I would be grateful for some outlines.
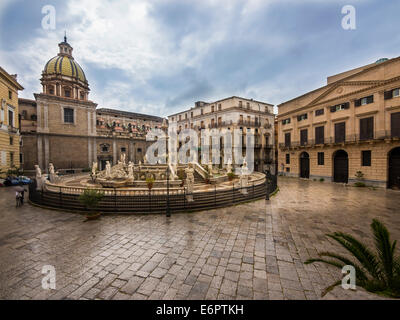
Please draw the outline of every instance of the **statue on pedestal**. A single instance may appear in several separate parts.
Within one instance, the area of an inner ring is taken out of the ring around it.
[[[109,161],[106,161],[105,173],[105,177],[106,179],[110,179],[112,178],[111,175],[111,165]]]
[[[49,163],[49,179],[51,183],[55,183],[56,182],[58,177],[55,172],[54,165],[51,163]]]
[[[228,174],[229,173],[232,171],[232,160],[230,159],[228,159],[228,160],[226,169]]]
[[[96,178],[96,174],[98,169],[98,164],[97,162],[93,162],[92,169],[92,179],[95,179]]]
[[[39,190],[41,190],[43,187],[43,179],[41,170],[39,166],[37,165],[33,166],[35,167],[36,175],[36,181],[37,185],[36,189]]]
[[[134,180],[133,169],[133,163],[130,161],[128,164],[128,179],[132,180],[132,181]]]
[[[125,153],[121,153],[120,158],[120,162],[123,164],[125,164],[126,160],[126,154]]]

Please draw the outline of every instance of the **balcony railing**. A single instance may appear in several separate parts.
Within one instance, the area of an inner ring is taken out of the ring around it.
[[[293,141],[289,144],[283,143],[279,143],[279,148],[291,148],[308,147],[321,145],[343,144],[347,144],[362,143],[370,141],[376,141],[390,139],[400,139],[400,135],[398,136],[394,135],[389,131],[378,131],[373,133],[375,134],[369,137],[367,136],[360,136],[359,134],[347,135],[345,136],[344,140],[337,139],[334,137],[328,137],[321,141],[317,141],[313,139],[308,139],[306,142],[300,143],[300,141]]]

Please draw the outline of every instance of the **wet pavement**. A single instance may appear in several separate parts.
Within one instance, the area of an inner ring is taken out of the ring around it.
[[[43,209],[27,204],[16,210],[13,189],[0,187],[0,299],[319,299],[322,289],[341,277],[341,270],[321,264],[303,265],[305,260],[316,255],[318,251],[328,251],[344,252],[336,244],[326,238],[324,234],[336,231],[349,232],[368,243],[372,244],[369,226],[373,217],[379,218],[388,226],[393,239],[400,239],[400,191],[347,187],[339,184],[325,183],[287,178],[279,178],[280,192],[268,202],[263,200],[227,208],[187,214],[173,214],[171,218],[160,215],[107,215],[96,221],[84,222],[84,217],[78,214]],[[375,299],[380,298],[361,290],[351,291],[337,288],[324,299]],[[42,267],[50,264],[56,269],[56,289],[46,290],[42,288]]]

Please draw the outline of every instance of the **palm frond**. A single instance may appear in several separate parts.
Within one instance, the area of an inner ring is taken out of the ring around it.
[[[381,279],[381,272],[379,267],[379,263],[377,257],[362,243],[356,239],[351,235],[339,232],[335,232],[334,234],[328,234],[328,236],[336,241],[349,251],[374,278]]]
[[[344,263],[344,265],[350,265],[354,267],[356,272],[356,276],[357,280],[362,281],[364,281],[368,279],[367,275],[365,273],[357,264],[343,256],[330,252],[323,252],[319,253],[319,256],[329,257],[334,258]]]
[[[328,264],[336,267],[342,269],[344,265],[345,264],[341,263],[335,261],[327,260],[319,258],[314,258],[316,259],[309,259],[303,263],[308,264],[310,264],[316,262],[320,262]]]
[[[321,294],[321,297],[323,297],[328,293],[334,289],[334,288],[342,283],[342,280],[339,280],[335,282],[329,286],[324,289]]]
[[[387,228],[379,221],[374,218],[371,227],[373,231],[375,244],[380,262],[381,262],[381,266],[384,272],[385,279],[388,285],[392,282],[393,276],[393,259],[394,251],[396,243],[390,244],[390,236]]]

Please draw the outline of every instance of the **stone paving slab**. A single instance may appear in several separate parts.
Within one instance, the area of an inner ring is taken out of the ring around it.
[[[0,299],[250,299],[320,299],[322,290],[341,276],[340,270],[320,264],[304,265],[306,259],[326,250],[343,252],[336,244],[326,238],[324,234],[336,231],[349,232],[371,244],[369,224],[374,217],[380,218],[389,228],[393,239],[400,239],[400,192],[389,190],[346,187],[339,184],[325,183],[287,178],[279,178],[280,192],[268,202],[264,200],[222,209],[186,214],[174,214],[169,219],[161,215],[107,215],[96,221],[84,222],[83,216],[77,214],[41,209],[28,204],[17,210],[14,206],[14,193],[12,188],[0,188]],[[336,288],[323,299],[383,299],[362,290],[351,291]],[[56,272],[56,290],[43,290],[41,268],[45,265],[54,265]]]

